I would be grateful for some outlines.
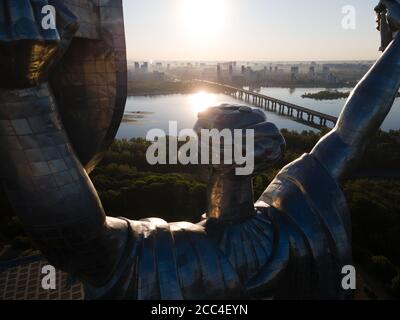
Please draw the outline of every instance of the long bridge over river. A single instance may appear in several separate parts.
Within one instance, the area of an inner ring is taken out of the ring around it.
[[[296,121],[315,128],[331,128],[336,125],[339,118],[326,114],[307,108],[303,107],[271,97],[251,91],[219,83],[201,80],[196,81],[200,83],[217,88],[225,94],[233,96],[237,99],[252,103],[254,106],[262,108],[265,110],[275,112],[280,115],[288,117]]]

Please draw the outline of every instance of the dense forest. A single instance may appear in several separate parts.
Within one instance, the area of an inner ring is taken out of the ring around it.
[[[156,216],[171,221],[186,220],[196,222],[205,211],[206,185],[207,176],[202,166],[183,166],[179,165],[151,166],[147,164],[145,155],[149,142],[142,139],[128,140],[116,140],[105,156],[103,161],[91,175],[108,215],[137,219]],[[379,132],[373,140],[357,172],[343,187],[349,204],[353,223],[354,254],[356,262],[366,268],[380,280],[390,294],[400,296],[400,209],[400,131],[393,131],[389,133]],[[32,254],[34,246],[24,233],[17,219],[13,214],[4,195],[0,193],[0,260],[10,259],[20,255]],[[273,168],[266,171],[254,178],[254,188],[255,198],[259,197],[282,166],[290,162],[311,149],[324,133],[303,132],[299,133],[282,130],[288,145],[285,158]]]
[[[351,93],[351,91],[343,92],[336,90],[323,90],[325,91],[320,91],[316,93],[306,93],[302,95],[302,98],[306,98],[318,100],[334,100],[348,98]],[[400,92],[398,92],[396,97],[400,97]]]

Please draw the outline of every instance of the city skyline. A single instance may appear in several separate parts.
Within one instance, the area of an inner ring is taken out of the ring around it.
[[[374,7],[378,1],[374,0],[336,0],[328,1],[306,0],[302,2],[291,0],[279,3],[260,0],[150,0],[144,1],[124,0],[126,38],[128,59],[133,60],[182,61],[330,61],[357,60],[375,60],[379,55],[378,49],[380,44],[379,33],[376,29]],[[353,13],[347,10],[350,5],[355,11],[354,28],[343,28],[343,20]]]

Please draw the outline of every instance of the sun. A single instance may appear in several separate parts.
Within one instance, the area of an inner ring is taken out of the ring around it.
[[[191,96],[191,105],[194,112],[197,113],[201,112],[210,107],[214,106],[216,103],[216,99],[215,94],[209,93],[202,91],[199,92]]]
[[[223,31],[225,24],[227,7],[226,2],[228,0],[181,0],[181,11],[184,31],[190,36],[191,36],[198,40],[209,38],[219,34]]]

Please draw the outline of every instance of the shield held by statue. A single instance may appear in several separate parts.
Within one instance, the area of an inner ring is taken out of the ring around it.
[[[123,116],[127,93],[127,72],[126,51],[122,2],[121,0],[102,1],[101,6],[90,0],[84,1],[66,0],[65,4],[77,18],[79,23],[79,28],[68,50],[59,62],[52,75],[50,81],[63,122],[69,137],[77,155],[87,172],[91,172],[102,158],[106,149],[110,146],[114,139]]]

